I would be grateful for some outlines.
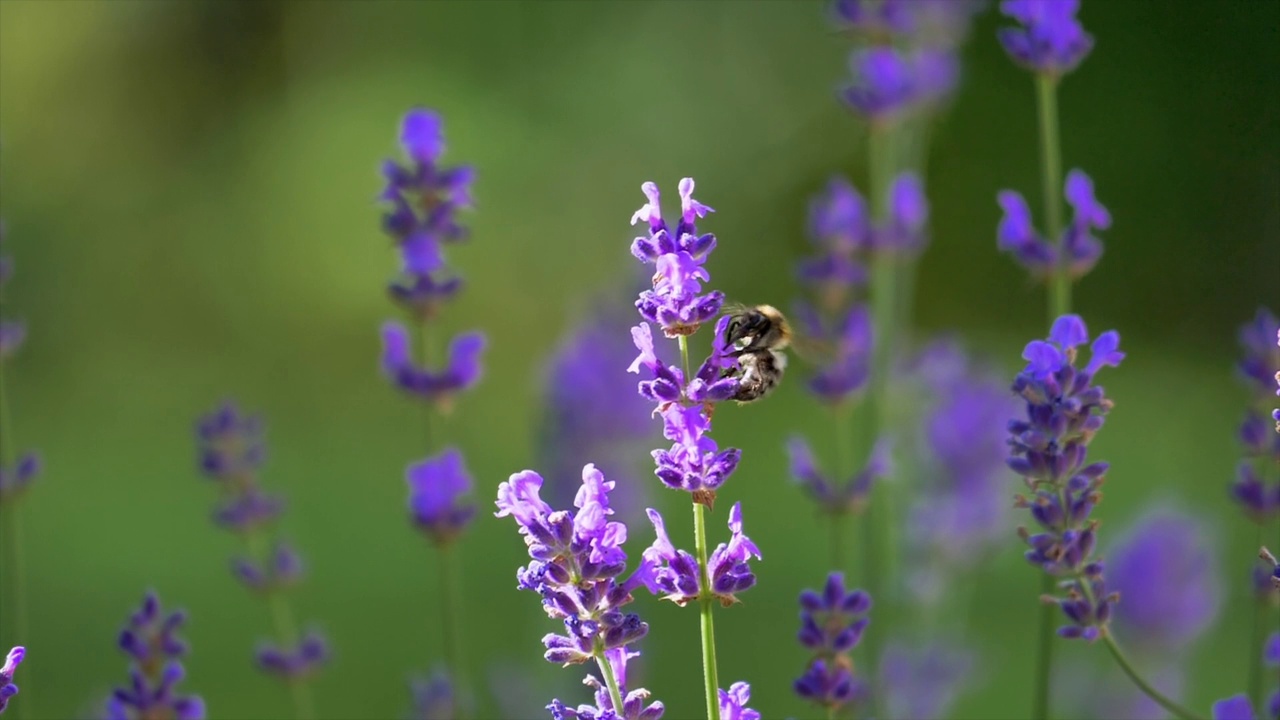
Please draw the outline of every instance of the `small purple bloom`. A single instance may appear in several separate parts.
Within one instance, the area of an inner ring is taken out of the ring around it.
[[[761,714],[757,711],[751,709],[746,706],[750,699],[751,690],[748,683],[740,681],[732,684],[728,690],[718,689],[719,715],[722,720],[760,720]]]
[[[260,563],[248,558],[238,557],[232,559],[231,566],[233,575],[250,590],[259,593],[271,593],[296,585],[301,579],[303,571],[301,558],[293,548],[284,542],[278,542],[270,556]]]
[[[315,631],[308,631],[297,643],[294,647],[286,647],[272,643],[262,643],[256,653],[256,658],[259,666],[264,672],[286,682],[297,682],[314,674],[331,657],[328,644],[323,635]]]
[[[260,488],[250,485],[216,505],[211,517],[215,524],[230,531],[241,533],[251,532],[268,526],[275,522],[284,511],[285,505],[283,498],[266,492]]]
[[[415,720],[452,720],[461,716],[458,697],[452,680],[446,671],[438,670],[430,678],[418,678],[411,681],[412,711],[411,717]]]
[[[1159,651],[1169,651],[1188,646],[1212,624],[1217,614],[1220,600],[1211,544],[1205,530],[1195,518],[1178,512],[1162,510],[1144,516],[1111,551],[1107,565],[1111,585],[1125,600],[1116,607],[1114,620],[1117,634],[1124,638]]]
[[[682,212],[674,233],[661,216],[660,192],[656,184],[647,181],[641,188],[649,201],[631,217],[631,225],[645,220],[649,226],[649,236],[635,238],[631,253],[642,262],[655,264],[657,271],[653,278],[653,288],[642,292],[635,304],[644,319],[660,326],[667,337],[693,334],[701,324],[714,318],[719,314],[724,298],[723,293],[716,291],[702,294],[702,283],[710,279],[703,264],[717,243],[713,234],[698,235],[696,221],[714,210],[693,199],[694,181],[685,177],[678,185]]]
[[[833,351],[809,380],[808,387],[819,398],[831,404],[838,404],[848,401],[865,389],[869,378],[874,336],[870,316],[865,305],[851,305],[843,315],[843,321],[832,325],[825,322],[816,310],[804,303],[797,303],[797,323],[805,330],[806,336],[830,346]]]
[[[831,572],[821,591],[805,590],[800,594],[800,621],[799,642],[814,654],[805,672],[792,685],[798,696],[834,712],[865,697],[868,688],[853,674],[850,653],[858,644],[869,622],[865,616],[871,607],[871,598],[861,590],[847,591],[842,572]]]
[[[793,436],[788,443],[791,477],[800,485],[823,512],[836,514],[845,513],[860,513],[865,507],[873,484],[890,473],[890,444],[886,438],[878,441],[865,467],[845,481],[840,478],[831,478],[820,469],[806,440],[799,436]]]
[[[198,696],[181,696],[176,693],[176,687],[186,674],[179,659],[187,655],[188,647],[176,634],[186,620],[186,614],[180,611],[164,615],[155,592],[147,592],[140,609],[131,616],[118,641],[118,646],[133,659],[129,686],[115,689],[105,708],[105,715],[112,720],[135,718],[171,718],[175,720],[203,720],[205,713],[204,701]]]
[[[1060,76],[1074,70],[1093,48],[1093,38],[1085,32],[1076,17],[1080,0],[1003,0],[1000,12],[1020,23],[1023,27],[1010,27],[999,29],[997,36],[1004,48],[1016,62],[1034,72]]]
[[[885,648],[880,665],[880,676],[885,688],[885,697],[888,716],[924,720],[946,717],[972,672],[974,661],[973,654],[942,641],[933,641],[917,648],[895,643]]]
[[[10,699],[19,692],[19,688],[13,681],[17,668],[24,658],[26,651],[24,647],[20,646],[11,648],[7,655],[4,663],[0,668],[0,712],[4,711]]]
[[[709,557],[707,569],[711,585],[709,589],[702,587],[701,575],[696,558],[687,551],[676,549],[667,535],[663,518],[655,509],[646,510],[655,531],[655,542],[643,552],[647,570],[641,579],[651,593],[682,606],[705,597],[716,598],[726,607],[738,602],[736,595],[754,586],[756,579],[748,564],[751,558],[760,559],[759,549],[742,531],[741,503],[736,503],[729,513],[730,542],[718,544]]]
[[[629,659],[639,656],[639,652],[630,652],[623,648],[615,648],[604,652],[618,685],[624,703],[621,711],[615,709],[607,687],[601,680],[592,675],[587,676],[583,683],[594,690],[595,705],[583,704],[571,709],[557,699],[547,706],[554,720],[660,720],[665,710],[663,703],[657,701],[648,702],[650,692],[644,689],[628,690],[626,665]]]
[[[41,471],[41,463],[40,456],[34,452],[29,451],[21,455],[10,469],[0,465],[0,507],[16,501],[24,494]]]
[[[1004,213],[997,230],[998,248],[1013,255],[1016,261],[1038,278],[1046,278],[1063,266],[1072,279],[1078,279],[1089,272],[1101,257],[1103,250],[1102,242],[1092,234],[1094,230],[1104,230],[1110,227],[1111,217],[1108,210],[1095,199],[1092,181],[1082,170],[1074,169],[1067,174],[1064,194],[1074,211],[1072,219],[1060,238],[1047,238],[1039,234],[1034,226],[1028,206],[1021,194],[1007,189],[998,193],[997,199]]]
[[[418,365],[410,357],[409,331],[399,322],[391,321],[384,324],[382,331],[383,345],[382,368],[385,374],[402,390],[412,396],[447,407],[453,396],[472,387],[481,377],[480,357],[486,345],[484,333],[473,331],[456,336],[450,343],[445,367],[435,372]]]
[[[1217,701],[1212,705],[1212,720],[1255,720],[1256,716],[1248,696],[1243,693]]]
[[[447,543],[464,531],[475,514],[474,504],[460,500],[471,490],[471,479],[464,466],[461,453],[455,448],[448,448],[435,457],[410,465],[405,474],[409,485],[409,509],[413,522],[437,544]]]
[[[984,8],[984,0],[836,0],[833,5],[835,21],[841,27],[875,41],[888,37],[898,38],[913,46],[949,49],[955,47],[967,36],[972,17]]]
[[[260,416],[243,414],[234,402],[227,401],[213,411],[201,417],[196,426],[196,434],[199,447],[199,461],[201,470],[214,481],[242,483],[260,468],[265,458],[265,450],[262,439],[263,429]]]
[[[866,117],[870,123],[889,123],[918,108],[936,104],[950,95],[958,84],[959,74],[958,60],[953,51],[945,49],[922,49],[914,51],[902,51],[890,46],[877,45],[854,51],[849,58],[853,81],[842,90],[842,98],[855,112]]]

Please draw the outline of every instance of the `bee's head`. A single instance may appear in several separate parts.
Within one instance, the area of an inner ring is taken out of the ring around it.
[[[781,312],[771,305],[759,305],[752,307],[740,307],[733,310],[730,315],[730,321],[726,331],[725,346],[739,353],[758,350],[766,348],[781,350],[789,344],[791,337],[790,326]]]

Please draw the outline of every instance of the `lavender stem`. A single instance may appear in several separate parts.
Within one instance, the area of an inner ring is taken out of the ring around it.
[[[281,648],[292,648],[298,643],[298,636],[292,610],[288,602],[278,589],[274,588],[267,591],[265,597],[271,617],[274,633]],[[306,680],[298,678],[286,680],[298,720],[312,720],[315,716],[314,705],[309,686]],[[253,529],[245,534],[246,551],[254,561],[264,564],[269,561],[270,554],[266,546],[266,539],[259,530]]]
[[[444,544],[439,547],[439,561],[441,604],[441,614],[445,664],[453,676],[454,682],[460,684],[462,675],[460,631],[461,621],[461,588],[453,544]]]
[[[1183,707],[1165,696],[1144,680],[1133,667],[1115,640],[1109,632],[1104,632],[1102,639],[1113,657],[1119,665],[1121,669],[1140,690],[1160,706],[1172,714],[1184,720],[1206,720],[1203,716]]]
[[[600,669],[615,712],[621,716],[624,705],[622,696],[616,676],[610,663],[605,654],[601,643],[598,640],[595,656],[597,664]]]
[[[835,453],[835,464],[833,476],[837,482],[847,482],[848,474],[852,472],[852,466],[849,455],[851,437],[850,426],[851,402],[842,402],[834,407]],[[844,536],[848,513],[842,510],[831,511],[831,531],[830,564],[832,569],[844,570]]]

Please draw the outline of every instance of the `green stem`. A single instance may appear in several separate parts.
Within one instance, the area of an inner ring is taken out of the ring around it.
[[[1056,90],[1058,78],[1049,74],[1041,74],[1036,78],[1037,102],[1040,130],[1040,148],[1043,198],[1047,233],[1050,241],[1059,245],[1059,263],[1051,279],[1051,322],[1059,316],[1070,312],[1071,302],[1071,281],[1068,271],[1068,261],[1061,247],[1063,226],[1061,153]]]
[[[282,650],[289,651],[295,648],[299,638],[291,607],[279,590],[274,588],[268,590],[265,595],[275,635]],[[302,679],[286,680],[290,692],[296,716],[299,720],[310,720],[315,717],[314,705],[308,683]],[[253,530],[246,533],[244,537],[247,551],[254,562],[265,563],[268,559],[268,551],[265,538],[260,531]]]
[[[614,672],[610,663],[602,650],[598,649],[595,654],[596,660],[602,674],[612,702],[616,714],[621,718],[623,711],[623,698]]]
[[[696,501],[693,505],[695,540],[695,546],[699,564],[701,593],[699,600],[700,612],[700,628],[703,664],[703,670],[708,720],[719,720],[718,678],[712,609],[714,599],[711,595],[710,583],[708,571],[708,557],[704,506]]]
[[[447,543],[439,548],[439,559],[442,627],[445,659],[446,666],[452,674],[455,683],[459,683],[462,676],[461,640],[461,621],[462,599],[460,576],[457,571],[456,550]]]
[[[850,453],[853,438],[849,429],[852,403],[844,402],[833,408],[835,438],[833,479],[836,484],[849,483],[849,476],[852,472]],[[831,534],[830,561],[831,569],[844,571],[844,537],[848,514],[845,510],[837,510],[831,513]]]
[[[1121,669],[1138,688],[1160,706],[1172,714],[1184,720],[1204,720],[1203,716],[1185,708],[1161,693],[1143,679],[1133,667],[1113,637],[1105,629],[1102,640]]]
[[[23,535],[19,503],[21,496],[19,490],[0,506],[0,538],[3,542],[3,567],[6,571],[0,591],[0,598],[10,609],[11,624],[6,637],[7,645],[30,645],[27,629],[25,556],[23,549]],[[17,456],[7,392],[4,386],[3,361],[0,361],[0,465],[10,470],[14,469]],[[25,691],[21,700],[15,702],[15,713],[17,720],[24,720],[33,714],[31,699],[31,671],[24,669],[22,686]],[[0,648],[0,653],[7,652],[7,648]],[[7,590],[8,598],[2,597]]]
[[[1043,604],[1040,609],[1039,625],[1037,639],[1038,646],[1036,655],[1035,676],[1033,687],[1033,706],[1032,719],[1037,720],[1045,720],[1049,717],[1050,695],[1050,681],[1054,646],[1057,605]],[[1054,577],[1044,572],[1041,583],[1041,595],[1053,594],[1056,589]]]
[[[1255,593],[1252,634],[1251,641],[1248,645],[1250,654],[1248,665],[1249,669],[1248,680],[1248,692],[1253,708],[1261,708],[1263,695],[1263,666],[1262,657],[1264,650],[1264,644],[1268,629],[1269,604],[1265,595]],[[1261,547],[1265,545],[1265,524],[1259,523],[1255,545]]]

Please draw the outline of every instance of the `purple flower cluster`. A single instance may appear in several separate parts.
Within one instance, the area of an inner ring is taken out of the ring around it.
[[[203,700],[198,696],[184,696],[176,694],[176,686],[186,675],[181,660],[188,653],[188,645],[176,635],[186,620],[185,612],[178,611],[165,615],[161,612],[159,600],[154,592],[147,592],[139,610],[133,614],[119,636],[118,645],[132,660],[130,671],[131,680],[128,687],[116,688],[106,704],[104,715],[109,720],[203,720],[206,711]]]
[[[406,477],[410,490],[408,503],[412,522],[438,546],[452,541],[468,526],[475,514],[475,506],[462,498],[470,493],[472,483],[464,465],[461,452],[455,448],[447,448],[435,457],[410,465],[406,472]]]
[[[4,711],[10,699],[19,692],[19,688],[13,681],[17,668],[24,658],[26,651],[24,647],[19,646],[11,648],[6,657],[4,663],[0,668],[0,714]]]
[[[635,238],[630,251],[639,261],[656,265],[652,289],[642,291],[635,305],[644,319],[661,327],[668,338],[693,334],[701,324],[717,316],[724,302],[724,294],[718,291],[702,293],[702,283],[710,280],[704,264],[717,243],[714,234],[697,234],[696,221],[714,210],[691,197],[695,186],[693,178],[683,178],[677,187],[681,200],[681,216],[673,234],[661,214],[659,187],[653,182],[642,183],[642,190],[649,201],[632,215],[631,224],[646,220],[649,226],[649,235]]]
[[[262,422],[259,416],[243,414],[233,402],[227,402],[200,418],[196,427],[199,465],[203,473],[220,487],[224,498],[215,509],[212,516],[215,524],[242,537],[249,555],[232,558],[231,573],[249,590],[268,599],[298,583],[302,576],[302,562],[297,552],[287,543],[277,537],[268,552],[258,551],[260,541],[269,534],[285,508],[283,498],[263,490],[257,478],[265,457]],[[319,634],[311,632],[294,647],[262,643],[256,654],[258,665],[266,672],[286,680],[293,680],[311,674],[328,658],[326,642]]]
[[[1009,396],[1007,384],[973,362],[957,344],[942,339],[925,347],[914,362],[914,371],[931,401],[920,422],[921,457],[925,458],[923,485],[908,512],[906,535],[911,555],[909,581],[919,600],[929,603],[945,599],[952,584],[1003,543],[1008,512],[1006,423],[1017,410],[1016,400]]]
[[[1047,341],[1031,341],[1022,354],[1028,364],[1016,378],[1012,390],[1026,402],[1025,418],[1012,420],[1008,424],[1010,450],[1009,466],[1023,478],[1032,496],[1017,496],[1017,507],[1028,509],[1042,531],[1033,535],[1023,527],[1018,532],[1029,547],[1025,558],[1051,575],[1065,578],[1066,597],[1044,599],[1058,604],[1071,623],[1058,631],[1063,637],[1095,640],[1105,631],[1116,596],[1106,591],[1102,562],[1091,557],[1096,544],[1096,522],[1088,519],[1101,496],[1099,491],[1108,465],[1102,462],[1086,464],[1087,445],[1101,426],[1112,405],[1101,386],[1092,384],[1097,372],[1104,366],[1117,366],[1125,354],[1119,350],[1119,335],[1114,331],[1103,333],[1092,342],[1090,362],[1083,368],[1076,368],[1077,348],[1089,342],[1088,330],[1079,315],[1064,315],[1055,321]]]
[[[378,198],[390,206],[383,218],[383,228],[401,249],[402,275],[388,287],[390,296],[416,323],[425,325],[434,318],[440,305],[453,298],[462,287],[461,279],[451,273],[444,262],[444,246],[465,238],[467,233],[457,218],[458,210],[471,207],[470,187],[475,175],[469,166],[443,167],[438,162],[445,149],[440,115],[426,109],[413,109],[402,120],[400,140],[408,165],[389,160],[384,163],[383,174],[386,184]],[[383,353],[381,364],[385,374],[396,386],[411,396],[447,407],[453,396],[475,385],[481,374],[480,358],[486,343],[483,333],[473,331],[456,336],[449,345],[446,363],[438,370],[414,362],[408,328],[393,320],[382,327]]]
[[[1111,219],[1109,210],[1095,199],[1092,180],[1082,170],[1074,169],[1068,173],[1065,185],[1065,197],[1073,209],[1073,217],[1060,238],[1047,238],[1038,233],[1033,224],[1029,207],[1021,194],[1011,190],[1000,191],[998,201],[1004,213],[997,229],[998,248],[1009,253],[1035,277],[1046,278],[1063,267],[1073,280],[1078,279],[1090,271],[1097,263],[1103,252],[1102,242],[1092,234],[1094,230],[1104,230],[1110,227]]]
[[[886,439],[878,442],[864,467],[845,481],[840,478],[831,477],[820,468],[808,443],[803,437],[797,435],[790,439],[787,446],[790,458],[790,473],[794,481],[801,486],[822,512],[831,514],[860,513],[865,509],[874,483],[890,475],[890,445]]]
[[[893,123],[911,112],[936,105],[954,92],[959,80],[959,62],[953,51],[940,49],[924,48],[903,51],[891,46],[875,46],[853,51],[849,61],[853,80],[841,90],[841,97],[852,110],[874,124]]]
[[[861,590],[847,591],[842,572],[831,572],[821,592],[805,589],[800,595],[800,629],[797,640],[814,654],[804,674],[794,682],[794,690],[802,698],[823,707],[830,713],[838,713],[843,708],[864,698],[867,692],[865,684],[854,675],[850,652],[858,645],[869,622],[865,615],[871,608],[871,597]]]
[[[595,660],[606,678],[606,667],[621,686],[627,658],[636,656],[626,648],[646,635],[649,627],[635,614],[621,610],[633,600],[632,591],[646,580],[652,569],[644,561],[626,580],[620,580],[626,568],[626,554],[622,546],[627,537],[626,525],[608,519],[613,514],[608,495],[615,485],[591,464],[582,470],[582,484],[574,501],[577,512],[555,510],[541,499],[542,477],[530,469],[513,475],[498,487],[496,517],[511,516],[517,523],[533,562],[517,571],[518,588],[539,593],[547,616],[563,622],[565,634],[547,634],[543,639],[546,660],[566,666]],[[614,707],[608,692],[597,692],[597,705],[570,709],[556,699],[549,708],[555,718],[592,718],[621,717],[623,712]],[[642,689],[624,692],[624,705],[642,705],[647,695]],[[638,710],[648,718],[661,717],[662,704],[654,703]],[[591,678],[588,682],[599,690],[602,681]]]
[[[1093,38],[1085,32],[1076,17],[1079,7],[1079,0],[1003,0],[1000,7],[1002,13],[1020,23],[1021,27],[1001,28],[996,36],[1010,56],[1019,64],[1034,72],[1057,77],[1074,70],[1093,48]]]
[[[1243,447],[1243,458],[1238,465],[1236,478],[1231,493],[1248,516],[1256,522],[1266,524],[1280,515],[1280,484],[1266,482],[1264,468],[1280,461],[1280,433],[1272,432],[1266,414],[1277,392],[1274,383],[1280,381],[1280,348],[1271,338],[1280,339],[1280,321],[1268,308],[1259,308],[1253,320],[1240,327],[1239,341],[1244,353],[1237,367],[1250,392],[1250,402],[1238,434]]]
[[[751,558],[761,559],[758,547],[742,531],[741,503],[735,503],[730,511],[728,524],[731,534],[730,542],[718,544],[707,559],[707,573],[711,587],[703,588],[698,560],[691,554],[675,548],[666,532],[664,520],[656,510],[647,510],[648,518],[655,528],[656,540],[644,553],[647,570],[642,579],[649,592],[682,606],[704,598],[714,598],[726,607],[738,602],[736,594],[755,586],[756,579],[748,564]]]

